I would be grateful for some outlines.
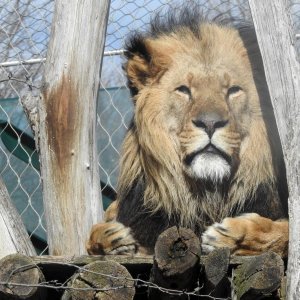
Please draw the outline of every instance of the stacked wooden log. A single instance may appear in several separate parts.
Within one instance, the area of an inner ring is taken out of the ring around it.
[[[176,299],[186,299],[188,292],[192,292],[197,285],[197,281],[200,273],[200,242],[197,236],[189,229],[172,227],[161,234],[156,243],[155,250],[155,254],[153,266],[151,273],[151,281],[156,285],[149,289],[149,298],[154,300],[157,299],[167,300],[176,297]],[[186,291],[183,293],[180,291]],[[160,290],[157,286],[161,288]]]
[[[39,300],[46,299],[46,294],[47,290],[42,287],[41,283],[45,281],[45,279],[39,267],[35,264],[31,258],[24,255],[18,254],[9,255],[4,258],[0,260],[0,280],[3,284],[0,285],[0,299],[6,300],[7,299],[22,299]]]
[[[206,256],[201,256],[200,241],[191,230],[182,228],[173,227],[162,233],[156,242],[154,258],[150,256],[141,257],[119,256],[90,256],[70,257],[40,256],[30,257],[18,254],[7,256],[0,261],[0,299],[28,299],[33,300],[58,299],[67,300],[82,299],[86,300],[95,299],[103,300],[110,299],[126,300],[133,299],[160,299],[164,300],[177,299],[201,299],[206,295],[208,299],[284,299],[284,264],[281,258],[273,253],[266,253],[262,255],[253,257],[231,257],[228,249],[219,249]]]

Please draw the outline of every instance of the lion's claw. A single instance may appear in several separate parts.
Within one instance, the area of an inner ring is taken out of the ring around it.
[[[122,224],[118,222],[108,222],[106,223],[100,223],[93,226],[91,232],[90,238],[87,243],[86,246],[88,253],[93,255],[102,254],[102,255],[107,254],[113,255],[120,254],[136,254],[138,249],[138,244],[132,236],[130,232],[130,228],[126,227]]]

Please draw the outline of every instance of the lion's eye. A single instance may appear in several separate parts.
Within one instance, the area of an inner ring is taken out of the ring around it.
[[[238,86],[231,86],[228,90],[227,92],[227,96],[231,96],[231,95],[233,96],[243,90],[242,89],[242,88]]]
[[[183,85],[180,86],[175,89],[175,90],[185,94],[189,96],[191,96],[191,92],[189,88],[187,86]]]

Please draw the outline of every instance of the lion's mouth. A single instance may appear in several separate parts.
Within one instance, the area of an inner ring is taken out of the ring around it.
[[[228,154],[223,151],[219,149],[214,145],[210,143],[207,146],[202,149],[198,150],[195,151],[187,155],[184,160],[184,163],[189,166],[191,165],[195,157],[201,154],[205,154],[216,155],[223,158],[230,166],[231,162],[231,158]]]

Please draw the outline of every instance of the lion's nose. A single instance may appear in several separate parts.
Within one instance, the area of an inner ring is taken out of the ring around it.
[[[201,128],[203,128],[210,138],[211,138],[217,128],[221,128],[226,126],[228,124],[228,120],[226,120],[216,113],[201,113],[193,120],[192,121],[195,126]]]

